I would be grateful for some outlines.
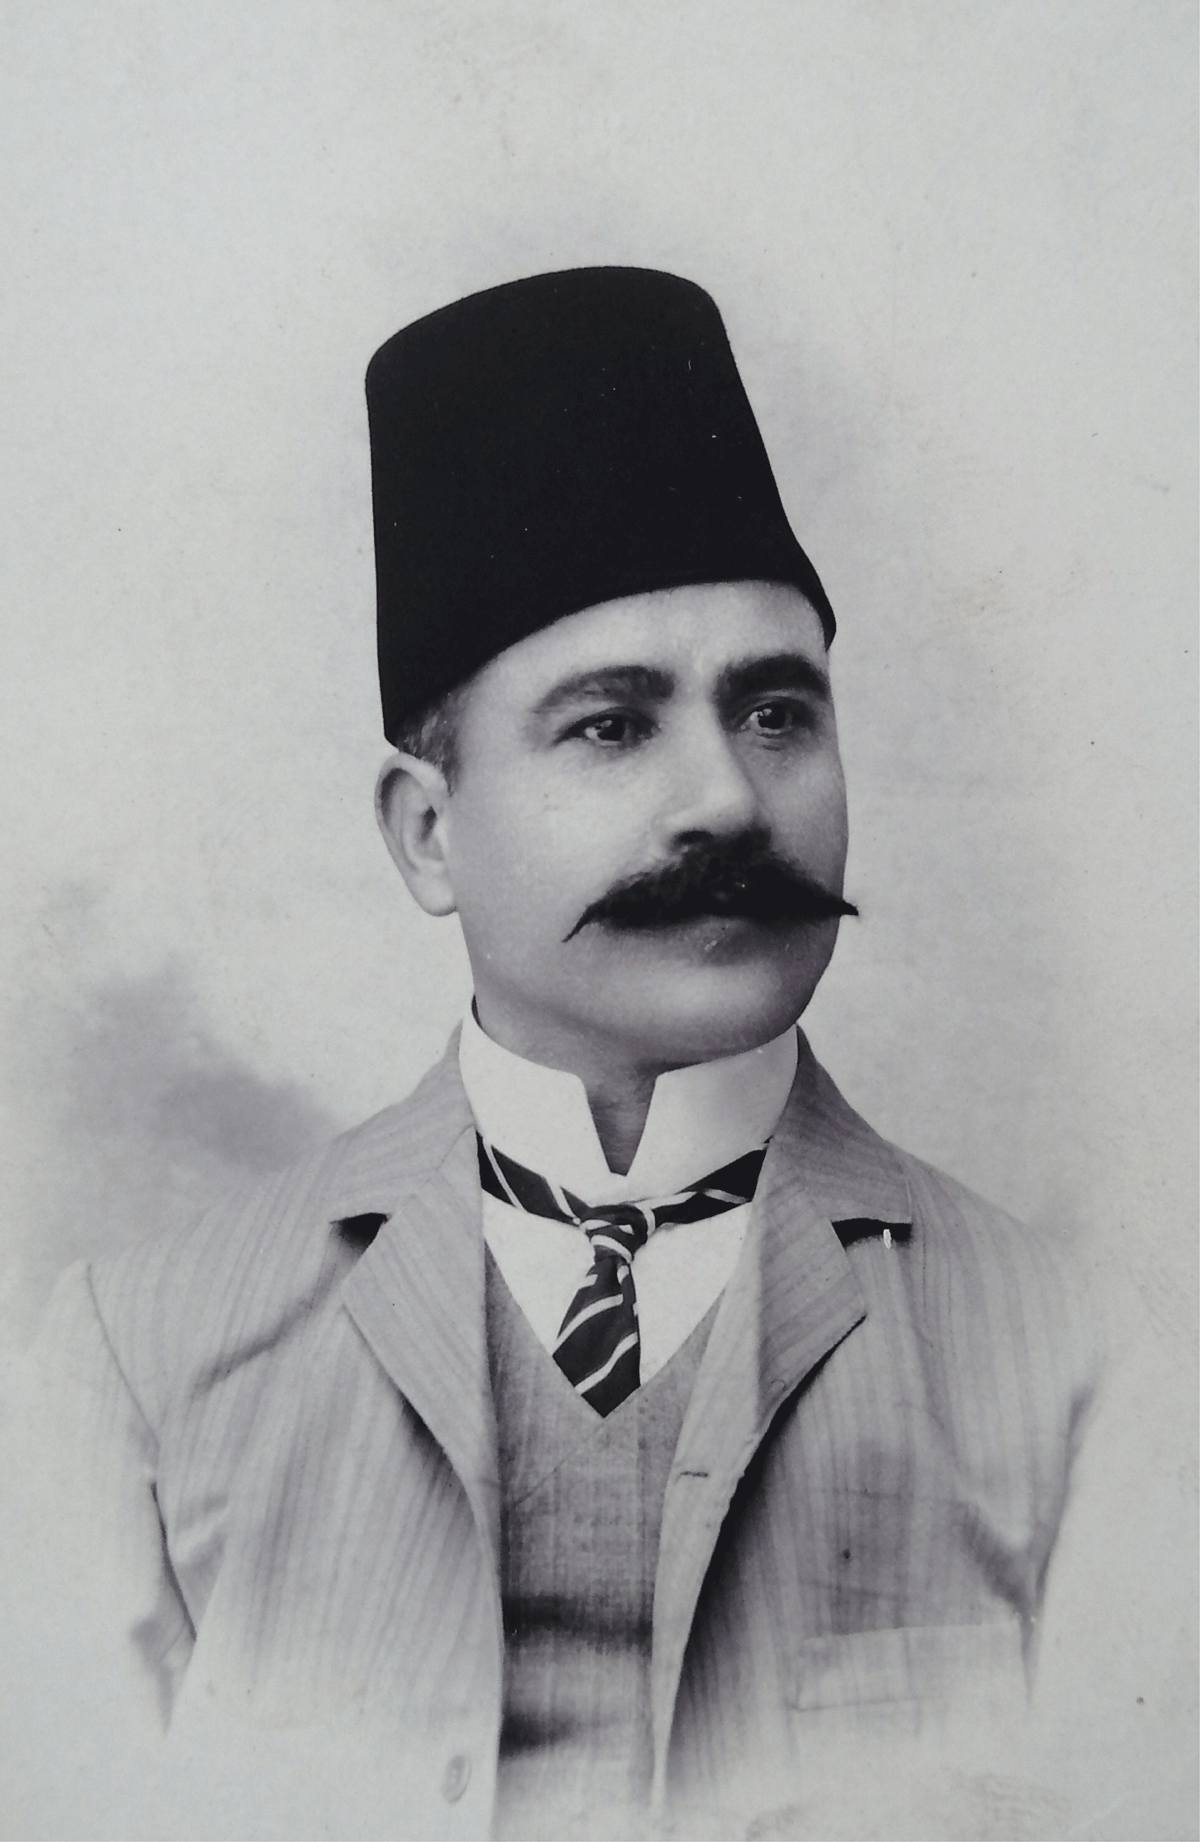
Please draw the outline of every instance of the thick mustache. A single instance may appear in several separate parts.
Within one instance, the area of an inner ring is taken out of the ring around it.
[[[588,907],[565,939],[569,940],[583,928],[596,921],[617,929],[661,929],[704,916],[731,915],[769,924],[819,921],[858,914],[857,907],[756,841],[693,849],[667,865],[641,872],[619,883]]]

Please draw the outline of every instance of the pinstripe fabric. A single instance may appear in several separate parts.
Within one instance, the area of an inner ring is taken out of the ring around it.
[[[45,1338],[87,1375],[71,1397],[99,1476],[120,1480],[120,1541],[138,1577],[110,1594],[130,1670],[173,1707],[160,1782],[187,1785],[185,1804],[157,1826],[193,1834],[486,1834],[492,1805],[502,1694],[497,1433],[488,1375],[483,1249],[473,1127],[452,1052],[410,1100],[179,1234],[67,1276]],[[1021,1675],[1091,1374],[1074,1284],[1046,1242],[880,1139],[847,1107],[803,1046],[795,1086],[767,1157],[742,1256],[716,1314],[667,1485],[654,1599],[651,1693],[657,1801],[752,1809],[768,1770],[802,1785],[834,1730],[917,1721],[982,1680]],[[853,1233],[843,1249],[832,1222],[912,1223],[910,1238]],[[388,1218],[370,1245],[330,1224],[370,1211]],[[81,1605],[90,1585],[84,1568],[70,1588]]]

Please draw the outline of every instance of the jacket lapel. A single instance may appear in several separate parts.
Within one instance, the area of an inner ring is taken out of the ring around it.
[[[678,1687],[700,1590],[735,1489],[781,1405],[866,1315],[865,1302],[833,1221],[867,1220],[898,1224],[912,1221],[907,1185],[895,1154],[847,1105],[816,1063],[802,1034],[797,1076],[763,1168],[743,1254],[721,1302],[684,1422],[664,1507],[655,1598],[651,1697],[655,1751],[655,1800],[665,1797],[668,1749]]]
[[[444,1058],[407,1105],[371,1124],[339,1190],[338,1218],[375,1211],[388,1217],[344,1284],[341,1298],[379,1363],[444,1451],[463,1486],[498,1578],[499,1564],[499,1480],[496,1424],[489,1377],[485,1315],[485,1270],[474,1127],[458,1073],[455,1038]]]

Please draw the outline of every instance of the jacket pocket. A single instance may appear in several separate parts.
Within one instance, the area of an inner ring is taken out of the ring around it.
[[[879,1629],[807,1639],[795,1651],[789,1702],[798,1711],[903,1703],[949,1705],[967,1697],[1016,1705],[1025,1703],[1026,1683],[1020,1623],[1013,1619],[995,1623]]]

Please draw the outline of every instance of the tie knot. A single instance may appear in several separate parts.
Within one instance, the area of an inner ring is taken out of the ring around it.
[[[607,1258],[630,1260],[645,1243],[655,1223],[649,1212],[632,1203],[606,1206],[595,1210],[579,1223],[590,1241],[593,1257],[597,1261]]]

